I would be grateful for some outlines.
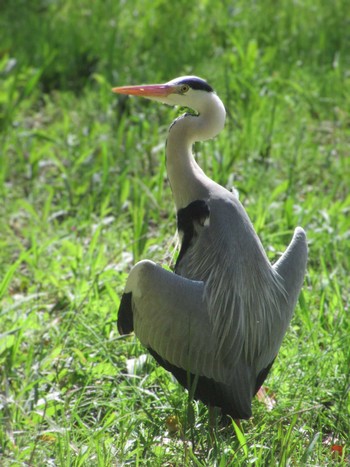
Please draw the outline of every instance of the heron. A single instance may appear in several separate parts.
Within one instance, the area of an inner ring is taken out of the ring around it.
[[[138,261],[130,271],[120,303],[117,325],[121,336],[133,332],[159,364],[171,373],[193,398],[201,401],[210,408],[216,407],[235,420],[248,419],[252,416],[252,400],[265,380],[274,362],[292,317],[304,279],[308,253],[305,230],[296,226],[290,245],[272,266],[250,220],[235,191],[225,188],[208,177],[200,167],[193,153],[193,143],[214,138],[224,128],[226,112],[221,100],[207,81],[196,76],[183,76],[162,84],[115,87],[111,90],[116,93],[142,97],[173,106],[178,106],[192,109],[173,121],[168,132],[166,146],[166,169],[177,213],[177,229],[182,242],[173,272],[149,260]]]

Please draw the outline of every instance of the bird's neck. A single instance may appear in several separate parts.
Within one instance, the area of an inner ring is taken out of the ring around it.
[[[220,99],[213,93],[211,102],[201,109],[198,115],[191,115],[187,114],[177,119],[170,127],[167,142],[166,152],[168,177],[172,190],[177,210],[185,207],[193,201],[209,197],[210,186],[212,182],[204,173],[197,163],[192,152],[192,147],[195,141],[202,141],[215,137],[222,129],[225,122],[225,109]]]

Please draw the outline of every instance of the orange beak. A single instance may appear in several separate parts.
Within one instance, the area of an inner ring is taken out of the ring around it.
[[[178,87],[173,85],[161,84],[157,84],[153,85],[147,85],[129,86],[125,86],[112,88],[112,91],[116,93],[122,94],[139,96],[147,98],[156,98],[160,99],[166,97],[175,92],[177,92]]]

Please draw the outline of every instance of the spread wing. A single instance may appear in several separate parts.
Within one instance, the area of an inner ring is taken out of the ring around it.
[[[214,379],[220,382],[227,382],[227,376],[223,363],[215,359],[216,340],[211,328],[204,291],[204,282],[189,280],[164,269],[152,262],[145,260],[136,264],[129,275],[118,316],[118,325],[120,333],[130,332],[133,326],[136,335],[144,346],[154,351],[169,363],[192,373]]]
[[[193,396],[207,404],[218,406],[234,418],[249,418],[251,414],[251,400],[255,392],[256,380],[255,369],[245,364],[242,360],[233,368],[231,358],[218,358],[217,351],[218,343],[212,327],[208,312],[204,282],[189,280],[164,269],[150,261],[141,261],[134,266],[128,278],[118,315],[118,330],[122,334],[134,331],[141,342],[164,368],[172,372],[182,385],[193,391]]]

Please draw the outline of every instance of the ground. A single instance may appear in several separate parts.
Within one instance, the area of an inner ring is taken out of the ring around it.
[[[350,193],[350,77],[348,7],[346,0],[332,2],[287,0],[277,5],[273,0],[226,2],[153,2],[23,1],[13,0],[1,8],[0,91],[0,300],[0,452],[3,465],[248,465],[344,465],[349,461],[350,361]],[[150,358],[134,337],[119,337],[116,327],[117,310],[127,275],[134,262],[147,258],[169,267],[176,260],[175,211],[165,171],[164,148],[167,127],[179,111],[151,102],[119,97],[111,93],[112,86],[166,81],[186,73],[205,77],[222,98],[228,113],[226,128],[215,140],[196,145],[195,150],[200,165],[217,183],[236,188],[272,262],[279,257],[290,239],[295,226],[300,225],[307,231],[310,253],[306,279],[294,317],[267,383],[268,404],[255,399],[252,419],[237,426],[217,427],[213,440],[208,433],[206,407],[189,403],[185,392]]]

